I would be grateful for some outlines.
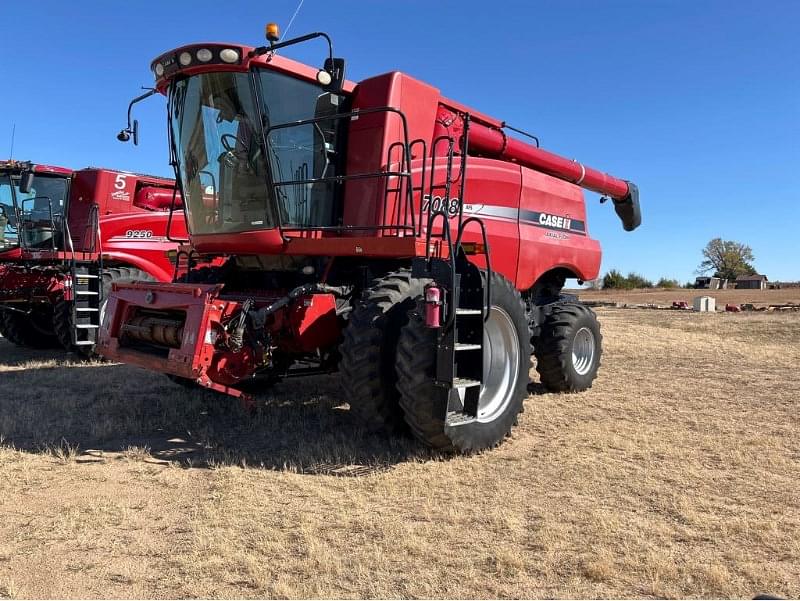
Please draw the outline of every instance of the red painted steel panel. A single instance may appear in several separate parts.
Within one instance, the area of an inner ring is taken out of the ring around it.
[[[520,248],[519,266],[516,280],[518,289],[529,289],[543,273],[557,267],[567,268],[583,281],[596,278],[599,270],[601,254],[599,241],[589,238],[583,192],[579,187],[523,167],[522,177],[520,235],[524,242]],[[546,227],[542,222],[553,216],[569,219],[573,227]],[[582,224],[583,232],[579,232],[578,221]]]

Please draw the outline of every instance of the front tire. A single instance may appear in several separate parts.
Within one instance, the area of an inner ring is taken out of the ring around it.
[[[49,349],[58,347],[58,341],[55,334],[49,324],[51,320],[49,313],[36,311],[28,315],[9,311],[0,311],[0,319],[3,323],[0,327],[3,337],[17,346],[35,349]]]
[[[524,303],[519,293],[509,281],[497,273],[492,273],[492,309],[484,326],[484,357],[477,420],[458,426],[447,425],[448,389],[435,385],[437,330],[426,327],[419,311],[412,312],[408,323],[402,330],[399,342],[397,368],[400,405],[405,413],[405,419],[415,437],[428,446],[441,451],[457,451],[466,453],[494,447],[510,434],[527,396],[531,353],[528,321]]]
[[[352,411],[369,430],[397,430],[403,426],[403,415],[398,404],[399,394],[396,387],[397,377],[395,371],[397,356],[397,344],[402,327],[407,323],[409,310],[415,306],[417,298],[421,298],[425,285],[429,280],[413,278],[409,270],[403,269],[388,274],[374,281],[354,308],[343,334],[344,340],[340,347],[341,359],[339,365],[342,384]]]
[[[602,339],[599,323],[594,312],[583,304],[575,302],[556,302],[547,315],[541,327],[541,334],[534,339],[534,351],[537,361],[537,368],[542,384],[549,390],[555,392],[580,392],[590,388],[597,375],[602,351]]]

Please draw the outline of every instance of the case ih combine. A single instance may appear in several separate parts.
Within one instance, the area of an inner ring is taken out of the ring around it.
[[[594,313],[561,291],[566,279],[591,280],[598,275],[601,245],[589,236],[582,187],[610,197],[627,231],[641,223],[636,186],[539,148],[537,140],[511,137],[505,123],[442,96],[436,88],[397,71],[355,83],[344,80],[344,60],[335,58],[328,35],[316,33],[281,43],[268,25],[269,46],[255,48],[232,44],[195,44],[167,52],[152,62],[157,90],[167,96],[172,159],[180,182],[193,252],[229,256],[222,267],[191,271],[185,283],[115,283],[100,338],[101,352],[110,358],[149,368],[218,391],[245,398],[241,385],[261,375],[271,378],[339,369],[349,405],[369,426],[396,427],[404,422],[422,442],[438,449],[469,451],[495,446],[511,431],[527,393],[532,354],[544,386],[553,391],[581,391],[591,386],[599,365],[602,340]],[[327,39],[329,55],[320,71],[277,55],[277,49],[316,38]]]
[[[172,180],[106,169],[88,168],[73,172],[68,169],[25,162],[0,162],[0,334],[15,344],[37,348],[60,346],[85,356],[93,355],[97,333],[111,282],[129,279],[171,281],[174,272],[166,251],[176,251],[177,245],[165,238],[175,186]],[[185,233],[184,223],[179,223],[176,234]]]

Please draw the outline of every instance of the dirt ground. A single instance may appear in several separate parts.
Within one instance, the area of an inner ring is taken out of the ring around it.
[[[46,352],[23,352],[0,340],[0,597],[476,597],[751,597],[760,592],[800,597],[799,314],[700,314],[664,311],[601,309],[605,349],[601,374],[593,389],[580,395],[545,394],[535,386],[514,435],[498,449],[473,457],[435,458],[408,439],[367,436],[354,425],[334,378],[287,382],[260,396],[264,407],[251,419],[227,399],[183,389],[158,376],[122,365],[76,363]]]
[[[675,288],[674,289],[599,290],[574,290],[570,292],[579,295],[582,300],[595,300],[619,302],[632,304],[649,303],[670,305],[674,301],[686,300],[691,307],[693,298],[704,295],[715,297],[717,309],[723,309],[726,303],[737,304],[750,303],[756,306],[767,306],[771,304],[800,303],[800,288],[787,288],[775,290],[700,290]]]

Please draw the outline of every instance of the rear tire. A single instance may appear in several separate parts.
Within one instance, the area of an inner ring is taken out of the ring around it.
[[[530,365],[530,341],[527,315],[521,295],[507,279],[496,273],[492,273],[492,312],[484,327],[484,367],[477,420],[461,426],[446,426],[448,390],[435,385],[437,330],[426,327],[418,309],[412,312],[408,323],[402,330],[399,342],[397,368],[400,405],[405,413],[405,420],[416,438],[428,446],[441,451],[457,451],[467,453],[494,447],[507,437],[516,423],[527,393]]]
[[[369,430],[397,430],[403,427],[403,415],[398,404],[399,394],[396,387],[397,377],[395,370],[397,355],[397,345],[401,329],[408,321],[408,312],[415,306],[417,298],[421,298],[425,284],[430,280],[413,278],[408,268],[391,273],[374,281],[357,303],[343,332],[343,342],[340,347],[341,359],[339,365],[343,388],[352,411]]]
[[[0,311],[0,320],[2,324],[0,331],[6,339],[18,346],[36,349],[58,348],[58,340],[54,332],[47,325],[51,318],[45,312],[37,312],[27,315],[9,311]]]
[[[74,345],[72,339],[72,330],[73,326],[72,315],[72,301],[67,301],[61,297],[55,305],[53,321],[55,332],[59,341],[64,349],[72,352],[85,359],[90,359],[98,356],[95,351],[95,345]],[[100,308],[99,323],[102,324],[112,284],[131,281],[155,281],[153,277],[139,269],[131,267],[115,267],[103,270],[102,276],[103,280],[103,300]]]
[[[602,339],[599,323],[594,312],[583,304],[575,302],[560,302],[554,304],[541,327],[541,333],[533,341],[538,371],[543,385],[549,390],[555,392],[580,392],[590,388],[598,372],[602,350]]]

